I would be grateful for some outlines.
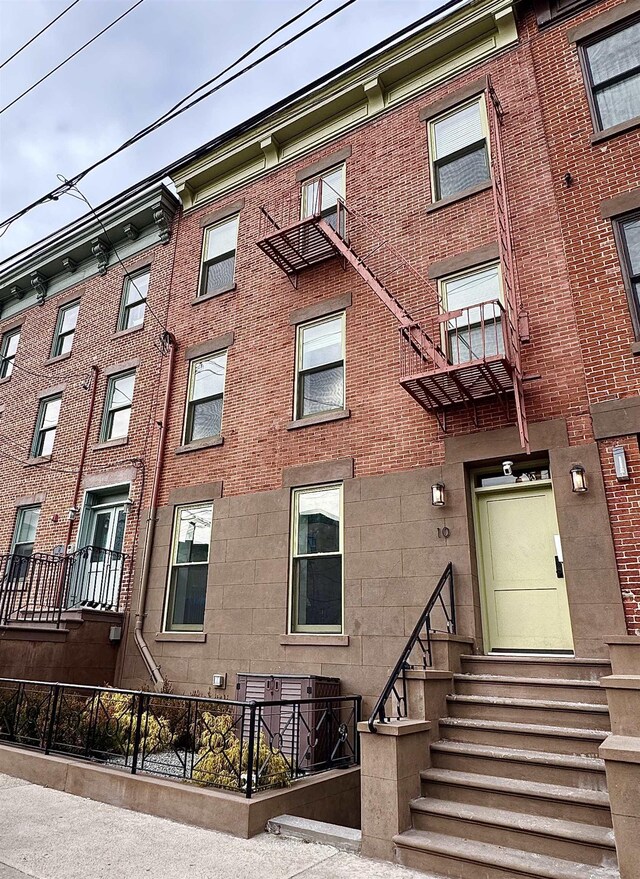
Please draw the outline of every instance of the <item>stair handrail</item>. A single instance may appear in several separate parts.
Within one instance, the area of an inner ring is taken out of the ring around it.
[[[414,648],[419,645],[422,651],[422,667],[425,669],[432,666],[431,634],[435,631],[431,627],[431,614],[439,601],[445,616],[447,625],[447,633],[456,635],[456,621],[453,564],[449,562],[443,572],[415,626],[377,701],[368,721],[369,731],[376,733],[376,720],[383,724],[389,721],[384,708],[388,699],[395,695],[397,702],[399,718],[407,716],[406,672],[414,667],[408,661]],[[448,612],[443,599],[443,593],[447,584],[449,588],[449,596],[450,608]],[[396,687],[401,680],[402,693]],[[424,625],[426,632],[420,634]]]

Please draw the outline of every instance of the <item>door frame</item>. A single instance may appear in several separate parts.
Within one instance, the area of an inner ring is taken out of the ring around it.
[[[532,469],[544,467],[549,470],[550,478],[521,483],[501,484],[479,488],[475,487],[476,477],[497,472],[500,465],[496,463],[473,468],[469,472],[475,552],[475,559],[478,581],[481,623],[484,653],[490,655],[491,651],[488,622],[489,618],[486,584],[484,578],[483,546],[481,536],[479,498],[491,494],[512,490],[533,490],[542,486],[550,487],[557,520],[557,511],[551,466],[548,458],[538,458],[525,464]],[[513,655],[532,656],[554,655],[561,656],[575,655],[575,642],[572,628],[572,640],[574,647],[571,652],[547,650],[512,650]],[[568,602],[568,592],[566,588],[566,567],[564,567],[564,581]],[[514,460],[514,466],[519,467],[525,462]],[[571,609],[569,604],[569,620],[571,625]],[[500,655],[501,650],[495,655]],[[562,542],[562,534],[559,541]]]

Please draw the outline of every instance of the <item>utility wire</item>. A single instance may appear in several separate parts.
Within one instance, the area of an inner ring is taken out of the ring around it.
[[[81,0],[73,0],[73,2],[62,11],[44,27],[11,55],[5,61],[0,64],[0,70],[18,55],[61,18],[77,4]]]
[[[76,56],[141,4],[145,0],[138,0],[133,5],[70,55],[61,62],[9,103],[0,109],[0,115],[10,108],[53,74]]]
[[[198,103],[278,53],[349,6],[357,0],[347,0],[337,8],[265,54],[247,66],[221,82],[217,86],[187,105],[169,115],[164,115],[102,158],[98,160],[83,171],[70,178],[67,183],[54,189],[0,223],[0,236],[5,233],[11,224],[38,206],[49,201],[56,201],[69,190],[70,186],[75,185],[91,172],[149,134]],[[142,185],[148,185],[162,179],[178,163],[174,162],[142,181]],[[455,0],[456,5],[461,0]]]

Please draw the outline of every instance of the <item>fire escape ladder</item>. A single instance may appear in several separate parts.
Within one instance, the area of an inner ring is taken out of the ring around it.
[[[490,131],[493,136],[490,150],[494,203],[499,252],[506,306],[505,310],[507,353],[513,369],[513,386],[519,435],[522,447],[529,454],[530,450],[527,420],[524,397],[519,328],[519,300],[513,254],[511,226],[502,143],[502,131],[504,111],[489,79],[486,92],[486,100]]]

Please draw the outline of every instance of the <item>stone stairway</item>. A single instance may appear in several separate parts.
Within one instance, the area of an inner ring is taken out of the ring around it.
[[[495,656],[462,656],[462,673],[454,676],[454,694],[447,698],[448,716],[440,719],[440,740],[431,745],[431,767],[421,772],[421,796],[411,802],[412,828],[394,838],[397,862],[424,872],[459,879],[506,879],[513,876],[534,879],[619,879],[604,764],[597,756],[598,748],[610,731],[605,691],[598,685],[599,678],[610,673],[608,661],[566,658]]]

